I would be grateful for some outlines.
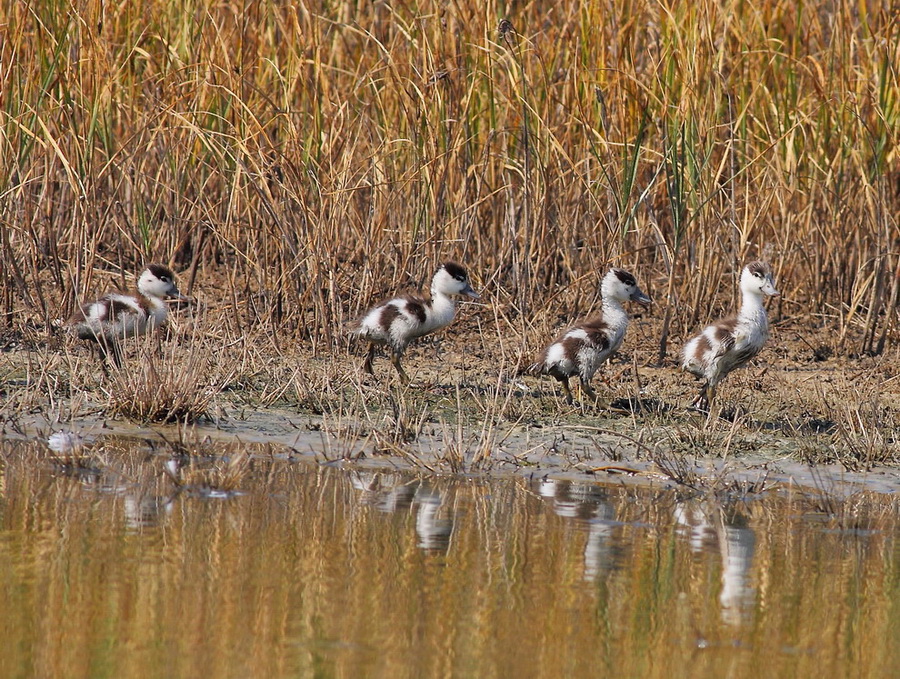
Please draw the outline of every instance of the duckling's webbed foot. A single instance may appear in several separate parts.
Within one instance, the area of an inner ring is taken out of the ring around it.
[[[710,408],[710,388],[705,384],[701,389],[699,394],[694,400],[689,407],[690,410],[694,410],[699,412],[708,413]]]

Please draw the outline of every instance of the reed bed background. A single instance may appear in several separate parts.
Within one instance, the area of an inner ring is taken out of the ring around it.
[[[437,262],[453,257],[467,264],[498,318],[513,329],[575,313],[587,305],[600,273],[611,263],[632,268],[658,303],[660,357],[672,351],[667,337],[690,329],[734,302],[734,277],[745,260],[762,256],[773,262],[783,296],[777,312],[834,328],[835,345],[846,352],[880,353],[896,328],[900,273],[900,170],[898,166],[900,31],[896,7],[884,2],[830,3],[620,0],[506,4],[488,0],[355,3],[49,0],[29,3],[4,2],[0,19],[0,326],[42,334],[73,310],[78,300],[156,259],[174,264],[188,293],[201,289],[238,335],[263,328],[277,352],[284,341],[302,339],[320,353],[339,346],[342,325],[375,299],[398,286],[427,283]]]

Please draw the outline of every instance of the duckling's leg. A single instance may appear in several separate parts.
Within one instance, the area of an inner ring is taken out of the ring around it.
[[[373,364],[372,366],[376,351],[376,345],[370,342],[364,363],[363,368],[366,373],[374,375]]]
[[[398,373],[401,383],[405,385],[409,384],[409,378],[405,372],[400,362],[401,358],[401,354],[399,352],[393,351],[391,361]]]
[[[569,377],[557,377],[563,388],[565,393],[566,403],[570,406],[574,404],[573,398],[569,384]]]
[[[592,401],[596,401],[597,397],[596,394],[590,385],[589,381],[582,376],[580,378],[580,382],[582,390]]]
[[[708,409],[710,409],[715,397],[717,383],[710,383],[707,387],[706,392],[707,400],[706,404]]]

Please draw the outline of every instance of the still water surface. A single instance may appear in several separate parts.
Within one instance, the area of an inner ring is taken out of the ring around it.
[[[900,565],[896,511],[875,512],[857,525],[840,527],[816,514],[803,496],[783,494],[723,506],[661,490],[516,477],[498,479],[422,476],[398,472],[350,471],[258,453],[238,485],[242,493],[223,497],[176,490],[163,471],[164,456],[130,442],[108,443],[97,453],[95,473],[69,473],[48,461],[43,443],[4,444],[0,492],[0,677],[464,677],[895,676],[900,658]]]

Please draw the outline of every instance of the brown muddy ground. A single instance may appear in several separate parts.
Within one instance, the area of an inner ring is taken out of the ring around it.
[[[720,387],[718,409],[712,418],[686,409],[698,385],[694,378],[678,371],[675,358],[683,338],[672,336],[666,362],[657,364],[659,321],[641,318],[634,321],[620,353],[593,378],[601,402],[567,405],[555,380],[516,374],[560,327],[551,323],[516,333],[464,309],[459,322],[445,333],[412,346],[404,362],[413,384],[401,386],[385,356],[376,361],[374,377],[361,372],[363,345],[348,344],[330,353],[314,353],[302,343],[279,341],[268,335],[230,339],[222,332],[217,343],[182,318],[175,321],[157,372],[162,376],[191,373],[193,388],[210,396],[209,417],[189,425],[143,424],[110,414],[111,392],[121,388],[102,375],[87,348],[59,339],[7,335],[0,358],[0,412],[7,437],[43,436],[57,429],[72,428],[95,438],[109,433],[180,440],[235,440],[284,446],[288,454],[311,454],[335,464],[409,468],[455,473],[520,473],[582,478],[613,478],[699,489],[757,491],[791,482],[812,487],[847,481],[889,493],[900,487],[897,414],[900,410],[897,349],[892,348],[883,356],[848,356],[835,332],[798,323],[775,323],[770,344],[749,367],[732,374]],[[158,354],[133,348],[127,369],[133,371],[140,360],[160,361]]]

